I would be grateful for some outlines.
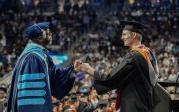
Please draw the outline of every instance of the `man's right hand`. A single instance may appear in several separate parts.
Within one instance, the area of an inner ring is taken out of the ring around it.
[[[74,70],[77,72],[81,71],[80,70],[80,65],[83,63],[79,60],[75,60],[74,63]]]
[[[79,70],[87,73],[91,75],[94,75],[95,69],[88,64],[89,63],[83,63],[79,65]]]

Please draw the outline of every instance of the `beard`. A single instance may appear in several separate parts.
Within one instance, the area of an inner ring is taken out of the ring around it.
[[[47,39],[43,39],[42,44],[45,46],[53,44],[52,43],[52,38],[51,40]]]

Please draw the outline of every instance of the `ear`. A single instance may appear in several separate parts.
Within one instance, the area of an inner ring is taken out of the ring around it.
[[[137,34],[135,32],[131,32],[132,38],[135,38]]]

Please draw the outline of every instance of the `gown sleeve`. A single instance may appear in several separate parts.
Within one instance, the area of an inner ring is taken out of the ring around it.
[[[70,91],[73,86],[75,79],[73,70],[73,66],[69,66],[64,68],[58,68],[54,66],[54,70],[51,78],[51,91],[52,95],[59,99],[60,100],[66,95],[67,95],[69,91]]]
[[[110,74],[105,77],[103,76],[105,75],[98,73],[100,72],[95,71],[94,76],[94,83],[93,85],[96,90],[97,90],[98,94],[102,94],[112,90],[114,89],[121,88],[126,84],[130,82],[135,76],[136,69],[135,65],[134,60],[131,56],[127,56],[117,67],[112,70],[111,74]]]

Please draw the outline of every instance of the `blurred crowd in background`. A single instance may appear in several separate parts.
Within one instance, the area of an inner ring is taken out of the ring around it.
[[[5,102],[6,93],[10,79],[5,78],[10,76],[14,65],[17,59],[27,42],[27,40],[23,38],[23,31],[25,27],[36,22],[43,21],[50,21],[52,26],[53,40],[53,44],[48,46],[49,49],[68,54],[73,59],[79,59],[90,64],[97,70],[106,75],[121,62],[122,58],[128,51],[128,49],[124,47],[120,38],[121,36],[121,31],[120,20],[134,20],[145,24],[149,29],[145,32],[145,36],[143,39],[144,44],[153,50],[157,57],[160,72],[159,81],[169,81],[176,82],[179,75],[178,64],[179,66],[179,0],[123,0],[7,0],[1,0],[0,3],[0,74],[0,110],[3,108],[1,104]],[[56,98],[52,97],[54,104],[54,112],[110,112],[115,112],[115,98],[116,96],[115,91],[102,95],[97,95],[96,91],[92,87],[92,77],[83,73],[78,73],[76,76],[76,82],[72,90],[62,101],[58,101]],[[173,90],[169,91],[173,93]]]

